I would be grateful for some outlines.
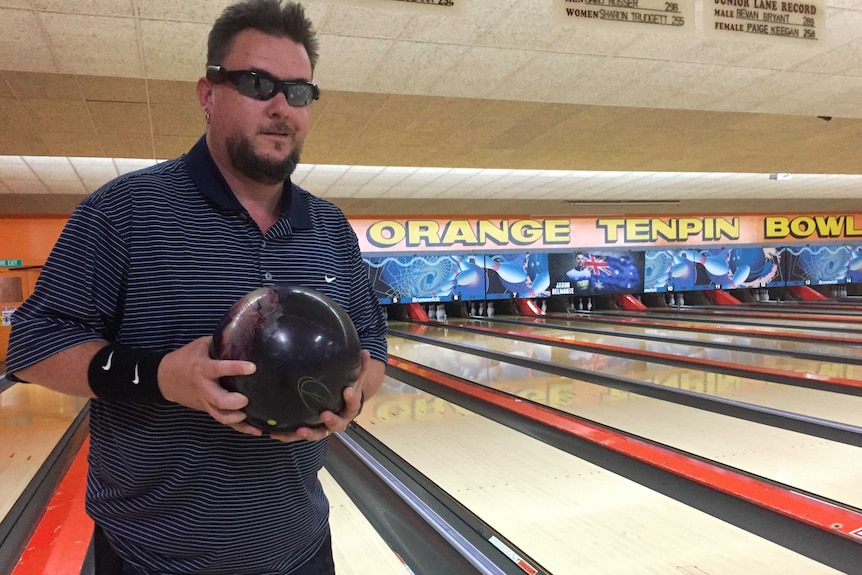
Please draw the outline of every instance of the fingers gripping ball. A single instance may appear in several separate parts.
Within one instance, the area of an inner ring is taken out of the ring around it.
[[[240,392],[248,397],[249,402],[244,410],[249,423],[269,432],[288,432],[304,426],[313,427],[322,425],[318,414],[325,410],[340,412],[344,408],[343,391],[355,385],[361,366],[361,349],[358,334],[349,316],[334,300],[315,290],[298,286],[280,284],[254,290],[235,303],[223,318],[214,332],[210,354],[213,358],[252,361],[257,367],[255,374],[220,378],[220,384],[228,390]]]

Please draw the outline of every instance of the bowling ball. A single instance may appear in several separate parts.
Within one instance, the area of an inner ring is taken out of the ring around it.
[[[245,409],[247,422],[267,432],[289,432],[301,427],[322,427],[319,415],[324,410],[339,412],[344,408],[343,392],[346,388],[354,386],[361,366],[361,347],[355,327],[346,312],[328,296],[311,289],[293,285],[279,284],[254,290],[239,300],[230,308],[214,331],[210,354],[215,359],[252,361],[257,367],[255,374],[223,377],[220,382],[226,389],[244,394],[250,400]]]

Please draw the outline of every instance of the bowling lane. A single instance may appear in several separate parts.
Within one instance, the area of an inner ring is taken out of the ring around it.
[[[825,318],[820,320],[808,319],[799,315],[792,315],[768,316],[742,310],[725,310],[708,313],[703,313],[697,310],[683,309],[679,311],[654,311],[655,307],[644,311],[637,311],[638,317],[642,317],[655,320],[670,320],[709,325],[719,324],[723,326],[732,325],[747,325],[760,327],[774,327],[782,329],[807,330],[819,332],[846,334],[858,338],[862,332],[862,323],[855,321],[848,321],[840,316]],[[632,313],[630,312],[601,311],[603,315],[617,316]]]
[[[330,522],[332,534],[333,553],[337,574],[342,575],[367,575],[371,573],[378,575],[405,575],[405,567],[336,481],[327,471],[323,470],[318,474],[330,504]]]
[[[357,422],[553,574],[588,573],[592,575],[652,575],[660,572],[693,575],[772,575],[776,573],[818,575],[839,572],[518,432],[388,377],[381,391],[369,400]],[[402,355],[438,356],[442,350],[397,339],[392,340]],[[454,352],[438,363],[457,367],[460,358]],[[525,394],[532,382],[522,381]]]
[[[435,327],[424,330],[423,335],[466,344],[554,363],[696,392],[828,420],[862,427],[862,397],[837,394],[756,379],[666,365],[639,360],[607,356],[587,351],[573,350],[530,342],[525,342],[464,331]],[[836,376],[845,373],[841,368],[858,366],[813,362],[811,372]],[[724,350],[701,350],[696,356],[713,359],[712,353]],[[674,352],[654,345],[652,351]],[[595,343],[605,343],[602,338],[593,338]],[[392,323],[391,328],[398,329],[400,325]]]
[[[85,398],[76,398],[35,385],[15,384],[0,393],[0,478],[0,490],[0,517],[5,518],[8,513],[87,402]]]
[[[574,342],[589,342],[634,350],[668,354],[692,358],[699,358],[733,363],[742,366],[756,366],[801,373],[818,373],[818,370],[826,369],[835,376],[858,380],[862,380],[862,365],[840,364],[833,360],[825,367],[823,362],[789,356],[763,354],[746,350],[729,350],[702,345],[667,342],[609,334],[601,335],[567,330],[553,329],[553,323],[516,325],[508,323],[496,323],[490,320],[490,327],[495,329],[554,337]],[[448,323],[455,323],[460,320],[452,319]],[[856,354],[862,354],[862,350],[856,349]]]
[[[735,332],[746,333],[750,331],[781,336],[808,336],[812,333],[833,335],[862,346],[862,334],[840,330],[813,330],[801,328],[785,323],[776,324],[760,320],[703,321],[685,313],[675,315],[671,312],[651,313],[647,311],[632,311],[620,312],[603,310],[598,312],[571,314],[549,314],[553,317],[566,317],[576,321],[585,321],[591,323],[621,325],[619,324],[650,326],[681,330],[719,330],[723,333],[731,333]]]
[[[747,333],[743,330],[721,334],[701,332],[703,331],[676,330],[671,327],[651,327],[647,325],[616,325],[610,326],[589,326],[593,329],[604,329],[620,335],[651,336],[669,338],[678,338],[682,340],[693,340],[707,345],[712,342],[755,348],[768,348],[786,351],[823,354],[835,357],[858,358],[862,357],[862,348],[849,345],[831,344],[812,340],[804,342],[784,340]],[[558,315],[549,315],[544,317],[540,323],[530,324],[535,325],[564,326],[576,328],[583,326],[582,322],[569,320]],[[505,329],[501,324],[500,329]]]
[[[862,493],[858,489],[862,468],[858,463],[862,450],[851,446],[609,388],[603,386],[553,375],[391,336],[389,353],[481,384],[510,393],[634,434],[858,507],[862,507]],[[862,398],[842,396],[822,392],[676,368],[661,367],[650,371],[658,383],[810,415],[857,425],[862,424]],[[512,354],[646,380],[634,362],[579,352],[569,352],[522,342],[464,334],[464,343],[491,348]]]

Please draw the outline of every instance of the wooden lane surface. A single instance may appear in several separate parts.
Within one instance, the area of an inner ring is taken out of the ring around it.
[[[357,422],[551,572],[640,575],[668,573],[687,575],[771,575],[775,573],[814,575],[839,573],[832,569],[520,433],[388,378],[383,390],[371,399]]]
[[[330,502],[330,519],[333,542],[333,554],[338,575],[404,575],[408,572],[398,557],[380,537],[362,513],[329,473],[324,470],[318,475]]]
[[[0,395],[0,487],[2,494],[0,505],[4,518],[85,404],[86,400],[57,393],[36,385],[14,385]],[[88,440],[81,449],[48,505],[48,510],[36,530],[15,570],[13,575],[73,575],[79,571],[91,537],[92,525],[84,510]],[[407,570],[331,476],[324,469],[319,476],[329,498],[333,539],[333,553],[339,575],[364,575],[371,572],[386,575],[403,575]]]
[[[5,517],[26,488],[57,443],[86,404],[87,400],[58,393],[36,385],[16,384],[0,393],[0,517]]]
[[[862,509],[862,492],[857,488],[862,475],[862,450],[855,447],[650,398],[597,385],[534,371],[399,338],[390,338],[391,353],[427,366],[517,395],[584,418],[652,440],[857,507]],[[770,387],[762,386],[739,386],[718,384],[702,390],[716,395],[755,403],[765,396],[775,397],[787,394],[786,407],[793,407],[792,398],[798,398],[814,404],[820,401],[818,415],[828,415],[830,408],[856,420],[861,416],[847,403],[848,397],[819,392],[774,384]],[[665,367],[667,380],[685,387],[689,375],[695,383],[699,374],[679,368]],[[522,354],[532,351],[521,342],[506,342],[498,338],[487,338],[501,349],[508,345],[510,352]],[[611,372],[618,359],[610,357],[610,364],[596,363],[596,370]],[[623,364],[628,377],[637,378],[641,375]],[[809,409],[811,405],[803,404],[794,407]],[[479,344],[471,339],[464,343]]]

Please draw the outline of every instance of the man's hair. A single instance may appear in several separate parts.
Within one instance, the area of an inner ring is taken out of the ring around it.
[[[226,8],[214,24],[208,37],[207,65],[221,65],[229,52],[236,36],[244,30],[253,29],[271,36],[288,38],[304,46],[308,54],[313,72],[318,58],[318,40],[311,21],[306,17],[303,6],[295,2],[287,2],[283,7],[280,0],[246,0]]]

